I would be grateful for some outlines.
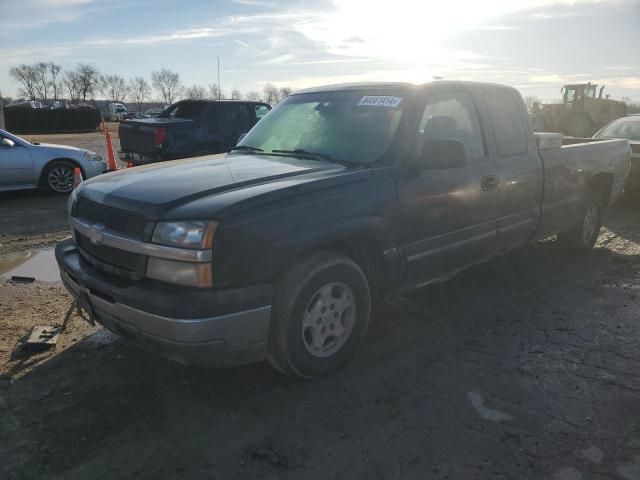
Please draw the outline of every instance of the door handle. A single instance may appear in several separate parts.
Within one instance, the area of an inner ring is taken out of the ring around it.
[[[482,177],[481,182],[483,191],[489,191],[497,189],[498,185],[498,180],[496,176],[494,175],[487,175]]]

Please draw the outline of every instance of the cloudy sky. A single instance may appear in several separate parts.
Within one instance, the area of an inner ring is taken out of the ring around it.
[[[223,89],[257,90],[266,82],[297,88],[330,83],[378,80],[425,82],[437,76],[453,79],[500,82],[516,86],[526,95],[535,95],[545,99],[558,98],[562,83],[590,82],[607,85],[606,91],[616,98],[627,96],[640,102],[640,0],[384,0],[227,0],[0,0],[0,90],[15,96],[17,87],[8,76],[10,66],[41,60],[53,61],[72,69],[78,62],[91,63],[103,71],[129,77],[139,75],[149,77],[151,71],[166,67],[179,72],[184,84],[208,84],[216,80],[216,55],[221,57]]]

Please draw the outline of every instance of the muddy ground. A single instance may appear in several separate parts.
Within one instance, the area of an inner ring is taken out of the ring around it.
[[[53,352],[33,353],[21,349],[31,326],[60,322],[71,300],[58,283],[37,282],[17,286],[0,280],[0,479],[246,479],[250,478],[315,479],[640,479],[640,205],[628,205],[610,210],[596,249],[584,257],[565,253],[551,239],[464,272],[452,280],[378,306],[363,349],[349,366],[328,378],[312,382],[293,381],[274,372],[266,363],[225,370],[187,368],[136,350],[110,334],[75,316]],[[47,196],[19,194],[9,200],[26,212],[43,209],[41,226],[0,216],[1,227],[20,225],[21,231],[10,243],[13,253],[64,234],[63,212],[59,223],[53,218],[62,205],[54,206]],[[39,233],[48,218],[49,234]]]

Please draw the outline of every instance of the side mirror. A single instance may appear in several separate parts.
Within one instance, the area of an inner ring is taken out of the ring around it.
[[[239,137],[237,141],[237,144],[244,139],[245,136],[246,138],[247,133],[242,133]]]
[[[0,145],[2,145],[4,147],[13,147],[15,146],[15,142],[7,138],[2,138],[1,142],[0,140]]]
[[[461,141],[455,140],[431,140],[424,143],[422,154],[418,162],[420,169],[445,169],[460,168],[466,166],[466,150],[464,145]]]

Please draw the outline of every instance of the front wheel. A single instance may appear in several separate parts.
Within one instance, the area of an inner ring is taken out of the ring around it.
[[[72,191],[74,187],[74,169],[75,165],[69,161],[61,160],[63,161],[56,161],[47,166],[43,174],[43,184],[52,192],[62,194],[66,194]]]
[[[581,252],[590,250],[595,244],[599,235],[602,223],[602,217],[604,208],[602,197],[597,191],[589,190],[586,196],[585,202],[581,211],[580,218],[574,228],[566,232],[558,234],[558,241],[565,247],[570,250]]]
[[[278,284],[272,314],[268,359],[273,366],[284,374],[309,379],[321,377],[341,367],[351,358],[364,339],[371,314],[371,295],[366,276],[355,262],[346,256],[333,252],[323,251],[309,255],[287,270],[282,276]]]

